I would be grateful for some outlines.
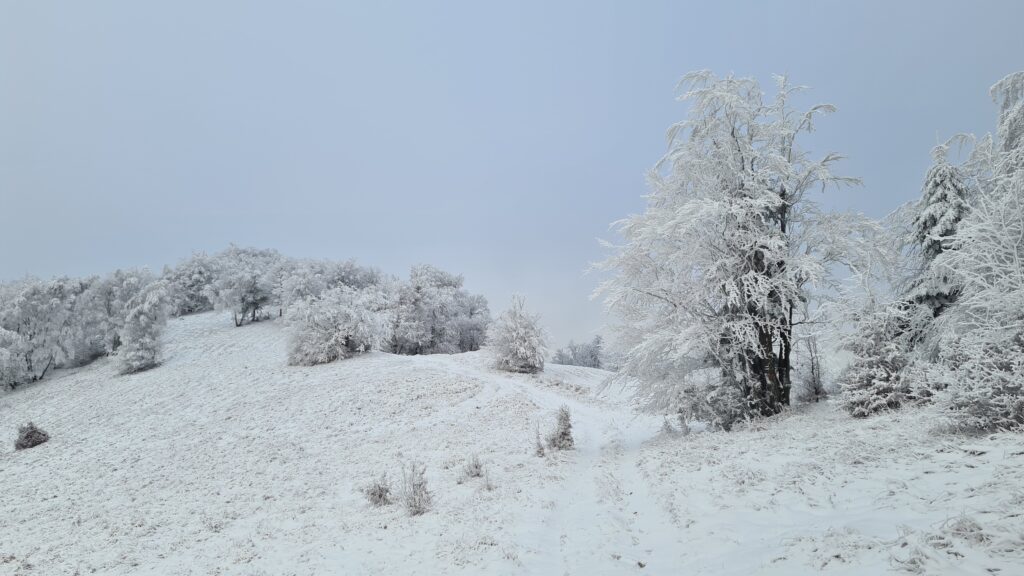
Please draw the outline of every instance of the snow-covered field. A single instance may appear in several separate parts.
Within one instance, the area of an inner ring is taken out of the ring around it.
[[[928,574],[1024,574],[1024,439],[1007,433],[968,439],[936,433],[934,414],[924,409],[853,421],[831,404],[807,406],[732,433],[677,435],[661,432],[661,418],[637,414],[627,401],[628,390],[605,389],[603,371],[551,365],[540,377],[495,372],[486,352],[412,357],[377,353],[312,368],[286,366],[284,325],[271,321],[235,329],[229,317],[212,313],[172,320],[166,334],[166,363],[151,371],[119,377],[108,359],[0,397],[0,537],[0,574],[237,574],[241,575],[330,574],[835,574],[868,575],[903,569]],[[435,505],[423,516],[409,517],[399,505],[374,509],[358,490],[374,476],[387,471],[398,488],[402,463],[424,462]],[[541,458],[534,455],[535,429],[550,430],[562,403],[572,410],[578,449]],[[30,450],[13,451],[15,427],[30,419],[49,432],[52,441]],[[482,459],[490,479],[460,480],[462,467],[474,453]]]

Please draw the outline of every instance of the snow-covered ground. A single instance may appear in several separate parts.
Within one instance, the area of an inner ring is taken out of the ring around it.
[[[8,437],[0,449],[0,574],[237,574],[241,575],[370,574],[834,574],[867,575],[902,569],[931,574],[1024,574],[1024,438],[1009,433],[966,439],[936,433],[934,413],[918,410],[861,421],[851,419],[829,404],[811,405],[733,433],[676,435],[660,432],[662,419],[638,414],[628,404],[628,391],[603,388],[606,372],[552,365],[539,377],[493,371],[486,353],[408,357],[376,353],[310,369],[285,365],[285,328],[275,321],[237,328],[222,314],[204,314],[171,321],[166,336],[166,362],[156,370],[119,377],[108,359],[0,397],[0,432]],[[403,462],[424,462],[435,505],[425,516],[409,517],[399,505],[371,508],[358,489],[381,472],[389,472],[397,490]],[[573,412],[577,450],[540,458],[534,455],[535,429],[549,430],[562,403]],[[15,428],[30,419],[51,434],[51,442],[29,450],[13,451]],[[490,479],[460,480],[462,466],[474,453],[482,459]]]

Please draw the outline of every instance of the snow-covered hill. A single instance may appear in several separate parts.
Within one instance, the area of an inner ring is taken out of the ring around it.
[[[661,433],[662,419],[637,414],[627,402],[628,391],[604,388],[605,371],[552,365],[539,377],[493,371],[487,352],[411,357],[376,353],[309,369],[285,365],[285,330],[277,321],[236,328],[221,314],[204,314],[170,321],[164,365],[133,376],[117,376],[108,359],[0,397],[0,432],[8,437],[0,451],[0,574],[239,574],[804,574],[877,574],[896,567],[949,574],[1024,574],[1024,486],[1024,440],[1003,434],[964,441],[932,433],[927,410],[857,422],[825,404],[803,408],[734,433],[681,436]],[[399,505],[371,508],[358,489],[384,471],[398,484],[403,462],[424,462],[435,506],[424,516],[409,517]],[[562,403],[572,409],[577,450],[540,458],[534,455],[535,430],[549,430]],[[13,452],[14,429],[30,419],[52,434],[52,441],[30,450]],[[460,480],[462,467],[472,455],[480,455],[490,479]],[[766,444],[779,456],[768,461],[759,455]]]

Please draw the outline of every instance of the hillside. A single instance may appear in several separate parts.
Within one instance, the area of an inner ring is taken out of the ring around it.
[[[875,574],[897,567],[946,574],[1012,574],[1024,572],[1024,494],[1018,481],[1024,471],[1024,447],[1018,435],[1000,434],[967,440],[932,433],[933,414],[921,409],[874,420],[852,420],[829,404],[805,407],[729,434],[676,435],[660,432],[662,418],[637,414],[627,401],[628,390],[604,389],[605,371],[551,365],[541,376],[509,375],[492,370],[487,352],[410,357],[376,353],[312,368],[285,365],[285,330],[279,321],[234,328],[229,317],[212,313],[171,320],[166,335],[166,362],[155,370],[119,377],[108,359],[0,397],[0,470],[0,574],[619,574],[802,574]],[[399,505],[373,509],[358,489],[385,470],[398,486],[402,462],[423,461],[435,502],[431,512],[410,518]],[[535,429],[549,430],[562,403],[572,409],[577,450],[539,458],[533,454]],[[51,433],[52,441],[27,451],[13,451],[14,430],[30,419]],[[491,478],[458,481],[463,464],[477,453]],[[756,447],[768,443],[780,454],[770,461],[754,457]]]

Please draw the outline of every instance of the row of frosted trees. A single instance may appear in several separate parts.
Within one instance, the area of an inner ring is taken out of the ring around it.
[[[727,429],[740,419],[777,414],[793,401],[795,385],[821,390],[821,369],[818,338],[854,330],[844,345],[856,358],[840,376],[848,409],[858,417],[913,400],[946,402],[959,425],[977,428],[1020,426],[1024,421],[1024,398],[1020,384],[1024,375],[1024,284],[1021,271],[1024,167],[1021,143],[1024,126],[1024,73],[1012,74],[991,88],[1001,113],[995,137],[960,137],[936,150],[934,166],[926,176],[922,199],[879,224],[861,215],[826,211],[811,195],[859,184],[857,179],[836,175],[837,153],[814,156],[800,144],[835,107],[823,104],[799,110],[792,103],[803,90],[778,77],[774,97],[767,97],[753,78],[718,77],[705,70],[684,77],[680,99],[690,103],[689,117],[668,130],[669,150],[650,173],[647,211],[616,223],[624,241],[602,265],[614,275],[598,289],[619,319],[618,337],[627,347],[620,376],[637,379],[651,406],[674,408]],[[951,144],[973,144],[968,160],[956,166],[947,158]]]
[[[486,299],[465,291],[462,278],[429,266],[415,266],[407,279],[399,279],[355,263],[287,258],[274,251],[233,246],[215,255],[196,254],[157,276],[145,270],[118,271],[106,276],[44,280],[30,278],[0,284],[0,387],[12,388],[44,378],[56,368],[80,366],[106,355],[115,356],[121,372],[128,373],[151,368],[160,361],[160,336],[168,317],[213,310],[231,311],[235,327],[273,317],[284,317],[293,329],[288,361],[299,365],[325,362],[372,348],[403,354],[453,353],[480,349],[486,338],[491,319]]]

